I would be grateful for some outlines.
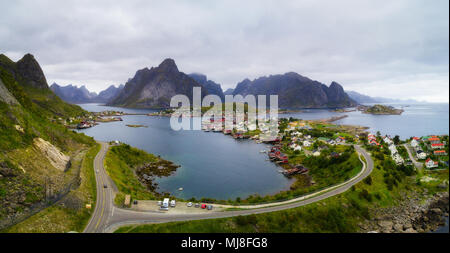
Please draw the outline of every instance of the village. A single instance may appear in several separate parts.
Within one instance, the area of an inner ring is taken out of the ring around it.
[[[254,127],[256,122],[243,122],[236,124],[233,130],[223,128],[227,115],[218,119],[210,118],[202,122],[202,130],[206,132],[221,132],[236,139],[250,139],[260,143],[270,144],[265,151],[261,149],[260,153],[267,153],[269,160],[284,168],[280,172],[287,176],[308,173],[309,169],[301,164],[290,161],[289,156],[301,155],[319,157],[324,150],[332,149],[328,156],[339,157],[339,152],[334,152],[333,146],[360,144],[381,150],[385,149],[397,166],[403,165],[410,166],[420,169],[424,167],[431,170],[448,167],[448,135],[437,136],[433,135],[421,137],[413,137],[403,141],[397,135],[393,138],[388,135],[382,136],[378,131],[376,135],[356,126],[345,130],[340,126],[331,124],[328,120],[310,120],[288,119],[282,118],[277,121],[278,128],[269,128],[269,118],[258,123],[258,127]]]

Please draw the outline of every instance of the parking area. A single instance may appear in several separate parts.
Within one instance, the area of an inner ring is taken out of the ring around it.
[[[165,212],[173,214],[199,213],[215,212],[219,212],[224,210],[225,208],[221,206],[217,206],[212,203],[212,209],[208,210],[207,206],[203,209],[201,205],[210,205],[205,203],[199,203],[200,207],[195,207],[196,203],[192,203],[191,207],[186,206],[188,202],[176,202],[175,207],[168,207],[168,211],[161,210],[159,204],[158,206],[158,201],[152,200],[139,200],[136,204],[132,202],[131,208],[132,210],[141,211],[152,211]]]

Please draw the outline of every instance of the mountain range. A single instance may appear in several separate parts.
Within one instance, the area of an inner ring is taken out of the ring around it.
[[[279,95],[279,106],[283,108],[313,108],[346,107],[355,106],[357,103],[350,98],[345,92],[340,84],[333,82],[329,86],[292,72],[281,75],[272,75],[268,77],[262,77],[252,81],[246,79],[239,83],[234,90],[228,90],[224,93],[220,85],[212,81],[207,79],[206,75],[195,73],[187,75],[179,71],[173,59],[165,59],[158,67],[149,69],[145,68],[137,71],[134,77],[130,79],[116,97],[107,104],[115,106],[149,108],[163,107],[169,107],[171,97],[177,94],[185,94],[192,100],[192,87],[202,87],[202,96],[210,94],[218,95],[223,100],[225,94],[242,95]]]
[[[74,104],[87,103],[107,103],[112,99],[123,89],[124,85],[120,85],[117,87],[113,85],[110,86],[106,89],[102,91],[98,94],[94,92],[90,92],[85,86],[78,87],[73,85],[61,86],[55,83],[53,83],[50,87],[51,90],[62,99],[67,102]]]
[[[346,91],[350,98],[360,104],[367,103],[419,103],[419,101],[411,99],[396,99],[380,97],[373,97],[366,95],[353,91]]]
[[[209,94],[218,95],[223,102],[226,95],[267,95],[266,105],[269,105],[269,95],[278,95],[278,103],[280,108],[329,108],[352,107],[362,103],[416,102],[412,100],[400,100],[367,96],[354,91],[345,91],[339,83],[333,81],[329,86],[294,72],[260,77],[253,80],[245,79],[237,84],[235,88],[223,91],[220,84],[208,79],[206,75],[199,73],[186,74],[179,71],[174,59],[165,59],[158,67],[144,68],[136,72],[133,78],[129,79],[126,84],[116,87],[112,85],[107,89],[99,93],[89,92],[85,86],[78,87],[71,85],[62,87],[55,83],[50,87],[52,91],[64,100],[70,103],[103,103],[113,106],[143,108],[166,108],[170,106],[170,100],[174,95],[183,94],[192,99],[192,87],[202,87],[202,97]]]
[[[278,104],[280,108],[323,108],[346,107],[356,106],[356,102],[349,98],[340,84],[333,82],[329,86],[300,75],[294,72],[290,72],[280,75],[272,75],[268,77],[261,77],[252,81],[246,79],[239,83],[233,91],[233,95],[240,95],[245,96],[250,94],[253,95],[278,95]],[[267,100],[266,104],[269,104]]]

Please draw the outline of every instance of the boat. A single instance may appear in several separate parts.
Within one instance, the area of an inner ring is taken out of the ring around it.
[[[177,190],[182,191],[183,191],[183,188],[181,187]]]
[[[260,153],[266,153],[266,150],[260,150]]]

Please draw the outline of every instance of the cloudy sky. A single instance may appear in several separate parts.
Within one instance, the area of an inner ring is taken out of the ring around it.
[[[348,90],[353,90],[373,96],[397,98],[411,98],[436,102],[449,100],[449,0],[418,1],[410,0],[382,1],[378,0],[330,1],[305,0],[301,1],[200,1],[20,1],[0,0],[0,6],[3,11],[0,17],[0,51],[16,61],[27,52],[34,54],[44,70],[49,83],[84,85],[89,89],[97,92],[112,84],[124,83],[135,74],[136,70],[157,65],[165,58],[173,58],[181,71],[186,73],[197,72],[206,74],[208,78],[221,84],[224,89],[232,88],[243,79],[293,71],[329,85],[332,80],[340,83]]]

